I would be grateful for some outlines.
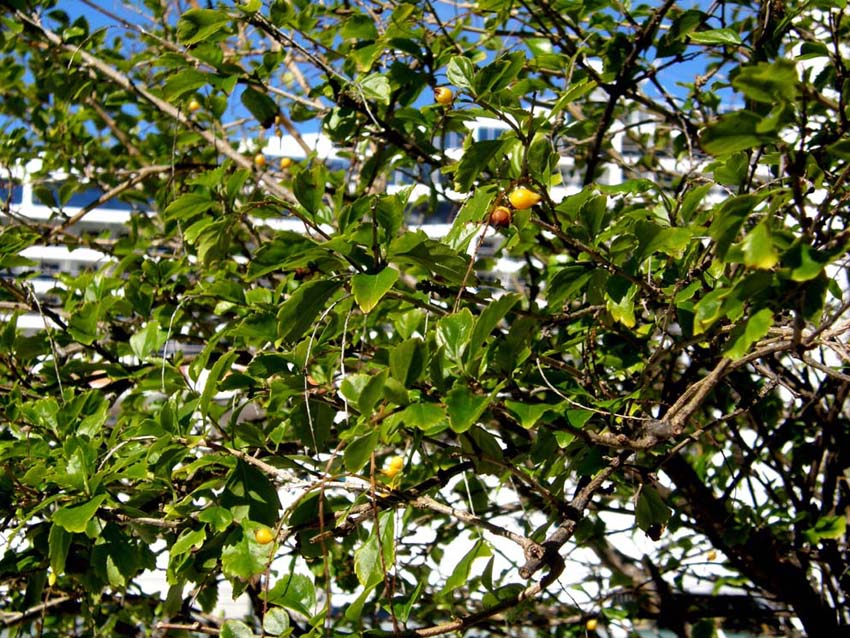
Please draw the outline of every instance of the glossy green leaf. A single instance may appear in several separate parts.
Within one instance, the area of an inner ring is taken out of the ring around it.
[[[155,320],[148,322],[142,330],[130,337],[129,342],[134,355],[140,360],[144,360],[153,352],[157,352],[165,344],[166,338],[166,333],[160,329],[159,323]]]
[[[639,528],[644,531],[648,531],[654,526],[662,526],[666,525],[670,518],[672,512],[661,497],[657,489],[649,485],[645,484],[641,487],[635,508],[636,521]]]
[[[722,28],[689,33],[689,39],[693,42],[699,44],[715,45],[716,44],[734,46],[742,44],[739,34],[730,29]]]
[[[438,345],[443,347],[450,358],[460,363],[470,339],[474,323],[474,319],[469,309],[465,308],[460,311],[442,318],[437,324],[436,339]]]
[[[492,396],[476,394],[465,385],[457,385],[448,392],[446,396],[447,411],[451,428],[456,432],[465,432],[476,423],[490,403]]]
[[[407,426],[414,427],[426,431],[446,420],[446,411],[440,406],[433,403],[414,403],[406,407],[399,415],[399,420]]]
[[[220,638],[255,638],[253,631],[247,624],[240,620],[228,619],[222,625],[219,634]]]
[[[286,341],[294,341],[300,339],[309,328],[314,325],[319,314],[339,287],[339,282],[334,280],[321,279],[304,283],[282,304],[277,314],[278,328],[278,336]]]
[[[742,324],[737,325],[731,334],[729,344],[724,352],[725,356],[734,359],[740,358],[747,354],[753,344],[766,335],[773,324],[774,316],[770,309],[764,308],[755,313]]]
[[[768,270],[773,268],[777,263],[779,259],[778,252],[774,246],[771,233],[768,225],[766,221],[762,221],[751,231],[745,236],[740,245],[740,248],[743,253],[743,260],[745,265],[752,268]]]
[[[446,581],[441,593],[445,595],[459,588],[466,584],[469,578],[474,561],[479,558],[485,558],[491,556],[492,552],[486,542],[482,540],[478,540],[475,544],[456,564],[451,574]]]
[[[474,78],[475,74],[475,68],[471,60],[462,56],[453,56],[447,66],[446,75],[450,83],[460,89],[470,91],[473,89]]]
[[[279,107],[267,94],[249,86],[243,90],[241,97],[241,102],[259,123],[264,128],[269,128],[275,123],[275,119],[279,112]]]
[[[266,570],[269,559],[269,551],[268,546],[257,543],[249,533],[243,531],[240,538],[236,542],[226,545],[221,551],[221,565],[223,574],[231,578],[248,579],[262,573]]]
[[[814,545],[825,539],[839,539],[844,537],[846,532],[847,521],[845,516],[821,516],[811,528],[805,530],[804,534],[807,540]]]
[[[267,611],[263,617],[263,631],[267,634],[274,636],[286,635],[290,629],[290,619],[289,615],[284,609],[277,607],[272,607]]]
[[[351,286],[356,302],[363,312],[369,313],[393,286],[399,277],[399,272],[395,269],[388,266],[376,274],[372,275],[363,273],[359,273],[352,278]]]
[[[491,302],[476,319],[470,338],[467,350],[467,361],[473,361],[481,355],[480,349],[497,326],[520,300],[520,296],[516,294],[506,294]]]
[[[351,473],[358,473],[369,461],[378,441],[378,431],[373,431],[366,435],[357,438],[348,443],[345,448],[343,456],[346,470]]]
[[[426,368],[426,355],[424,342],[418,338],[410,338],[393,347],[390,353],[390,369],[393,377],[407,387],[411,386],[419,380]]]
[[[52,519],[53,524],[61,527],[68,532],[75,533],[81,533],[85,531],[89,522],[94,516],[98,509],[108,497],[104,493],[94,497],[84,504],[76,506],[65,506],[60,508],[53,514]]]
[[[49,560],[51,569],[55,575],[59,575],[63,574],[65,570],[65,566],[72,540],[72,535],[63,527],[55,522],[51,526],[48,539],[49,547]]]

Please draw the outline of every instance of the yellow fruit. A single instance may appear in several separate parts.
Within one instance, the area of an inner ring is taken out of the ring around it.
[[[199,111],[202,107],[201,103],[197,99],[193,98],[188,102],[187,108],[188,112],[193,113]]]
[[[496,206],[491,212],[489,216],[489,222],[492,226],[499,227],[507,226],[511,223],[512,214],[510,209],[504,206]]]
[[[254,156],[253,161],[254,165],[258,168],[263,168],[266,164],[266,158],[262,153],[258,153]]]
[[[454,96],[453,91],[446,87],[437,87],[434,92],[435,101],[442,105],[449,105],[453,102]]]
[[[285,157],[280,160],[280,167],[283,171],[284,170],[288,169],[292,164],[293,163],[292,159],[288,157]]]
[[[712,549],[712,550],[708,551],[706,555],[706,559],[709,561],[713,561],[716,560],[717,556],[717,552],[716,551]]]
[[[264,545],[271,543],[274,539],[274,535],[270,529],[265,527],[261,527],[255,531],[255,539],[259,544]]]
[[[281,115],[277,114],[274,119],[274,125],[279,126],[283,123],[283,119]]]
[[[530,208],[536,204],[541,200],[541,196],[539,194],[524,187],[518,187],[509,194],[509,201],[513,207],[518,210],[522,210]]]
[[[598,625],[598,622],[596,618],[591,618],[586,621],[585,627],[586,626],[587,631],[595,631]]]
[[[383,471],[384,474],[390,478],[393,478],[397,475],[402,471],[404,464],[404,458],[400,456],[396,456],[391,458],[388,462],[386,467]]]

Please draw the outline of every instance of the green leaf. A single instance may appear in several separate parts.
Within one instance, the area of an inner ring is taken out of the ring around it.
[[[804,531],[807,540],[814,545],[825,539],[839,539],[845,537],[847,521],[845,516],[823,516],[816,521],[814,526]]]
[[[731,113],[722,117],[703,131],[701,138],[701,146],[708,153],[715,155],[723,155],[750,149],[772,140],[772,136],[758,132],[758,126],[762,118],[750,111],[743,110]]]
[[[207,211],[214,206],[214,202],[207,193],[200,191],[193,191],[180,196],[169,204],[163,212],[164,216],[167,220],[185,220]]]
[[[278,607],[269,608],[263,618],[263,629],[265,633],[274,636],[278,636],[286,634],[290,628],[290,618],[288,613],[283,609]]]
[[[446,74],[448,81],[458,88],[464,90],[472,92],[475,74],[475,68],[471,60],[462,56],[453,56],[447,65]]]
[[[230,371],[234,362],[238,356],[238,352],[232,351],[221,356],[215,363],[204,381],[204,387],[199,402],[199,408],[202,414],[206,416],[209,410],[209,405],[213,398],[219,392],[219,382],[226,373]]]
[[[294,573],[278,580],[273,587],[269,590],[267,599],[270,603],[282,606],[306,617],[312,617],[316,601],[316,595],[315,586],[311,578],[302,574]]]
[[[268,546],[257,543],[244,527],[238,541],[225,546],[221,554],[221,562],[222,572],[226,577],[246,580],[265,571],[270,557]]]
[[[209,9],[190,9],[181,15],[177,24],[177,36],[180,42],[185,45],[190,45],[202,42],[208,42],[221,40],[229,34],[227,28],[231,18],[226,12]]]
[[[233,513],[234,520],[241,521],[247,518],[273,528],[277,523],[281,505],[277,490],[266,474],[253,466],[238,460],[229,475],[223,491],[219,498],[220,505]]]
[[[664,502],[657,490],[650,485],[644,484],[641,488],[635,509],[636,521],[639,528],[645,532],[655,525],[665,526],[670,518],[672,511]]]
[[[803,282],[812,280],[819,276],[829,262],[829,259],[821,252],[802,242],[798,242],[785,253],[782,258],[783,264],[791,268],[791,280],[798,282]]]
[[[437,344],[445,349],[446,354],[455,361],[460,363],[469,342],[474,322],[473,316],[467,307],[460,311],[444,317],[437,323],[436,336]]]
[[[388,376],[388,372],[385,368],[380,373],[370,376],[363,388],[357,401],[358,410],[364,415],[369,415],[373,412],[374,407],[381,398],[383,394],[383,389]]]
[[[532,428],[543,415],[548,411],[558,411],[558,406],[542,403],[526,403],[510,400],[506,400],[505,405],[517,418],[523,428],[528,429]]]
[[[399,419],[403,424],[426,431],[446,420],[446,414],[444,409],[436,403],[415,403],[406,407],[399,415]]]
[[[53,514],[52,522],[57,525],[72,533],[81,533],[85,531],[89,522],[94,516],[96,512],[101,505],[108,497],[104,493],[96,496],[86,503],[75,507],[66,506],[59,509]]]
[[[743,260],[745,265],[752,268],[767,270],[772,269],[777,263],[779,259],[779,255],[774,246],[767,220],[763,220],[751,231],[744,238],[739,246],[743,253]]]
[[[498,159],[505,141],[500,140],[486,140],[474,142],[465,149],[462,157],[458,163],[454,178],[454,187],[458,192],[465,193],[471,190],[476,181],[487,168],[494,158]]]
[[[379,583],[383,580],[383,573],[380,558],[380,550],[377,536],[373,532],[367,540],[354,553],[354,571],[361,586],[368,588],[372,587]]]
[[[742,44],[739,34],[732,30],[724,28],[689,33],[688,36],[691,41],[698,44],[706,44],[711,45],[716,44],[723,45],[736,46]]]
[[[551,111],[548,115],[550,119],[563,109],[568,105],[578,100],[593,91],[597,86],[595,81],[586,78],[571,84],[566,90],[561,93]]]
[[[395,269],[388,266],[378,273],[373,275],[362,273],[358,273],[352,278],[351,287],[356,301],[358,305],[364,313],[370,312],[378,303],[381,299],[392,287],[399,278],[399,272]]]
[[[304,170],[299,172],[296,176],[293,186],[293,192],[297,200],[310,214],[314,215],[320,210],[324,196],[325,174],[325,169],[320,165],[316,165],[310,170]]]
[[[739,325],[735,328],[730,336],[729,344],[725,350],[724,355],[732,359],[738,359],[744,356],[750,349],[753,344],[766,335],[773,324],[773,314],[770,309],[765,308],[760,310],[747,319],[743,324]]]
[[[161,347],[165,344],[166,338],[166,333],[160,330],[159,323],[155,319],[147,322],[146,326],[128,339],[133,353],[139,360],[143,361],[153,352],[158,352]]]
[[[410,387],[419,380],[425,370],[426,359],[425,344],[419,337],[408,339],[393,347],[390,353],[390,369],[393,377],[407,387]]]
[[[58,576],[63,574],[72,539],[72,535],[65,529],[54,521],[51,526],[48,538],[50,567],[54,574]]]
[[[359,81],[359,86],[366,98],[376,101],[382,104],[389,104],[392,90],[389,80],[384,75],[378,74],[371,74]]]
[[[665,254],[675,258],[681,258],[692,239],[693,234],[688,228],[668,227],[645,221],[638,221],[635,225],[635,232],[640,244],[636,255],[638,259],[643,259],[657,252]]]
[[[441,593],[445,595],[466,584],[469,578],[473,562],[478,558],[484,558],[489,557],[493,554],[488,545],[484,540],[479,539],[475,544],[458,562],[451,574],[446,581]]]
[[[170,548],[169,553],[172,558],[193,550],[199,549],[203,544],[206,539],[206,531],[202,528],[195,530],[184,530]]]
[[[286,341],[293,342],[301,338],[306,330],[315,324],[317,316],[327,303],[332,295],[338,288],[341,283],[332,279],[320,279],[302,284],[281,306],[277,316],[279,337]]]
[[[243,91],[241,97],[242,103],[260,124],[264,128],[268,128],[274,125],[276,116],[279,114],[279,109],[276,103],[265,93],[248,86]]]
[[[456,432],[465,432],[476,423],[491,401],[493,395],[479,395],[474,393],[465,385],[457,385],[448,392],[446,396],[447,411],[451,428]]]
[[[708,292],[697,304],[694,309],[694,334],[697,335],[704,333],[710,326],[722,316],[722,310],[725,299],[731,292],[727,289],[719,289]]]
[[[343,456],[346,470],[351,473],[358,473],[369,460],[378,442],[378,432],[374,431],[366,435],[355,439],[346,445]]]
[[[255,638],[253,631],[248,625],[241,621],[237,620],[229,619],[222,624],[219,634],[220,638]]]
[[[732,81],[733,86],[751,100],[774,105],[778,102],[792,102],[796,99],[798,91],[797,87],[798,77],[795,63],[789,60],[779,60],[772,63],[763,62],[742,68]]]
[[[392,244],[391,249],[391,257],[393,262],[413,264],[421,267],[451,283],[460,284],[466,278],[469,257],[459,255],[456,250],[443,243],[427,238],[421,230],[416,233],[407,233]],[[467,280],[467,285],[475,285],[477,278],[473,275]]]
[[[510,293],[504,295],[493,301],[483,310],[476,320],[467,349],[467,355],[470,362],[475,360],[482,355],[481,348],[486,340],[501,321],[520,300],[520,294]]]

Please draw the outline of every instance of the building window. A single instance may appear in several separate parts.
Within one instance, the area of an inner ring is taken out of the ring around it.
[[[0,205],[11,204],[18,204],[22,203],[23,193],[23,188],[21,184],[15,182],[11,182],[3,179],[0,183]]]
[[[478,129],[478,137],[477,135],[479,141],[491,140],[495,140],[499,138],[506,129],[493,127],[482,127]]]

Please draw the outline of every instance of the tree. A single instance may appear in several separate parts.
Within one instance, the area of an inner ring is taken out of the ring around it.
[[[489,0],[473,3],[250,1],[242,5],[152,2],[75,14],[61,3],[5,0],[2,18],[2,130],[3,204],[0,354],[4,628],[39,635],[441,635],[634,635],[647,621],[681,636],[712,636],[715,627],[770,628],[785,635],[848,636],[848,412],[847,281],[848,207],[847,10],[837,1],[683,4],[556,0]],[[47,295],[35,295],[39,265],[21,254],[35,245],[94,249],[110,258],[88,272],[62,275]],[[254,618],[221,622],[209,617],[223,579],[252,597]],[[28,181],[54,212],[49,220],[34,220],[12,203],[16,171],[37,159]],[[436,239],[405,223],[413,210],[431,212],[448,199],[460,205],[447,237]],[[307,158],[280,169],[261,150],[278,131],[301,140]],[[87,224],[94,211],[121,201],[138,209],[121,230]],[[318,125],[347,165],[330,165],[304,139]],[[140,589],[139,576],[166,564],[166,596]],[[494,139],[475,140],[468,124],[489,117],[505,130]],[[67,202],[94,186],[102,195],[69,215]],[[417,189],[387,189],[397,170],[418,181]],[[497,274],[499,259],[522,267],[513,278]],[[539,202],[510,200],[517,187],[540,196]],[[42,316],[43,329],[24,329],[23,317]],[[448,139],[462,139],[461,155],[447,151]]]

